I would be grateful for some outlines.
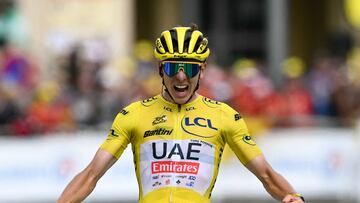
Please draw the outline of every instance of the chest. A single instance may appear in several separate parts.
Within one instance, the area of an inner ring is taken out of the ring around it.
[[[138,126],[141,126],[134,133],[133,137],[134,139],[133,141],[137,143],[142,143],[153,140],[196,140],[217,145],[223,141],[221,128],[222,124],[222,120],[220,116],[199,111],[172,112],[165,111],[161,113],[154,116],[148,116],[140,119]]]

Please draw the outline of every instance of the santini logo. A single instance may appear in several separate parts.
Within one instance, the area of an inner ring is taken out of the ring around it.
[[[147,137],[157,135],[171,135],[173,131],[173,129],[169,130],[167,130],[163,128],[158,128],[160,129],[153,130],[149,130],[144,132],[144,138]]]

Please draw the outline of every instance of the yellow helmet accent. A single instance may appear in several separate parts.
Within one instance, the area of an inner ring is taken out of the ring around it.
[[[196,30],[196,31],[193,32],[190,40],[189,46],[189,50],[188,50],[190,53],[193,52],[195,45],[195,44],[197,40],[202,34],[202,33]]]
[[[171,40],[171,35],[169,31],[165,31],[161,34],[164,36],[166,44],[167,44],[167,47],[170,53],[174,53],[172,39]]]
[[[161,61],[172,59],[173,60],[193,60],[202,62],[206,60],[210,53],[210,49],[208,47],[208,40],[204,37],[202,33],[194,28],[186,27],[175,27],[171,29],[164,31],[161,35],[155,42],[155,48],[154,53],[155,57]]]

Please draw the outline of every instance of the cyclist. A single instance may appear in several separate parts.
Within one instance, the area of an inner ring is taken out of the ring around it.
[[[83,200],[92,192],[97,182],[104,174],[119,158],[127,145],[131,143],[134,156],[134,161],[139,188],[139,203],[175,203],[210,202],[211,192],[215,184],[222,153],[226,143],[230,146],[240,160],[262,183],[271,196],[286,203],[303,203],[303,199],[280,174],[274,171],[264,157],[261,151],[249,134],[245,123],[240,114],[224,103],[209,99],[198,94],[199,81],[203,77],[206,66],[206,60],[210,53],[207,40],[198,29],[194,27],[177,27],[164,31],[156,41],[154,54],[159,61],[159,72],[162,79],[163,90],[160,94],[151,98],[133,103],[122,110],[116,117],[107,138],[101,146],[88,166],[71,181],[58,200],[59,203],[70,202],[79,202]]]

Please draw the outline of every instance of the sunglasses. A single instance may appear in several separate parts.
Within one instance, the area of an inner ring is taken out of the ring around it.
[[[181,69],[189,78],[191,78],[197,75],[199,72],[201,68],[201,63],[187,62],[162,62],[163,69],[166,74],[170,77],[171,77],[175,76]]]

